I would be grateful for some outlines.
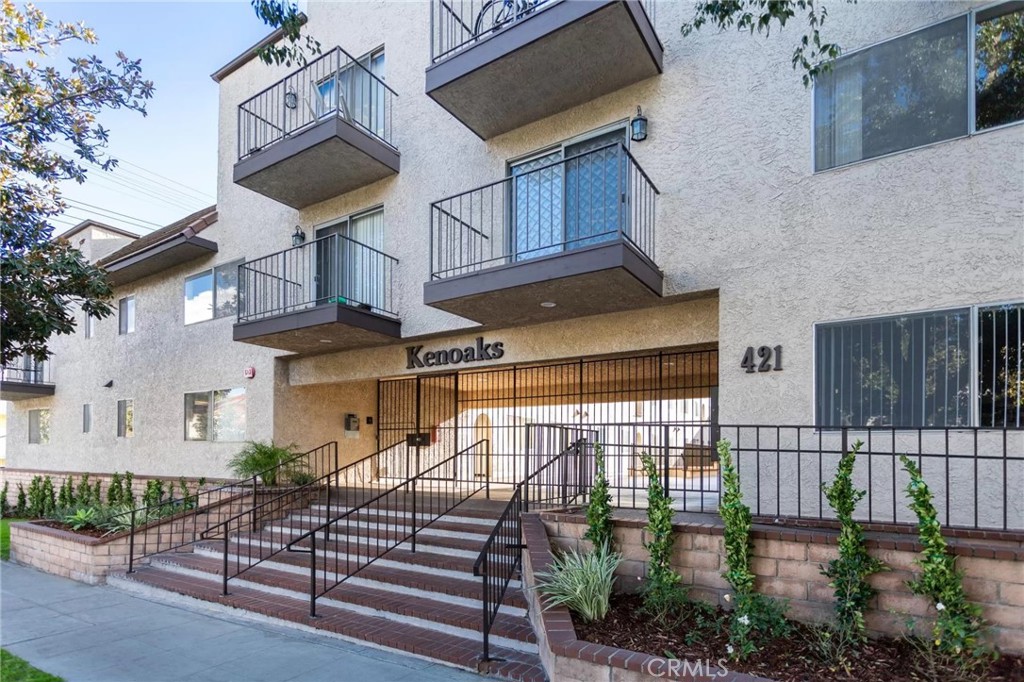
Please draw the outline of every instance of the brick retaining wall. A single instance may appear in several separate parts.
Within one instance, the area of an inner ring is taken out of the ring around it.
[[[97,480],[102,481],[102,491],[104,500],[114,472],[109,473],[74,472],[64,471],[25,469],[15,469],[0,466],[0,488],[6,481],[9,485],[8,492],[8,503],[13,507],[17,499],[17,487],[20,482],[27,493],[33,478],[37,476],[44,477],[49,476],[57,493],[67,477],[71,477],[75,491],[83,474],[89,473],[89,483],[94,486]],[[141,497],[145,490],[147,482],[151,480],[162,480],[165,484],[165,491],[172,482],[175,487],[175,497],[178,497],[178,478],[134,474],[133,483],[133,492],[137,501],[141,502]],[[190,489],[193,493],[200,479],[184,477]],[[221,485],[227,481],[209,479],[205,482],[207,488]]]

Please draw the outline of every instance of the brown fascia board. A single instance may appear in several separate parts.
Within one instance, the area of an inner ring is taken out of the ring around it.
[[[275,43],[284,37],[284,30],[280,28],[274,31],[230,61],[212,74],[211,79],[217,83],[256,57],[259,50],[268,45]],[[300,19],[301,25],[305,25],[309,18],[304,14],[300,14]]]

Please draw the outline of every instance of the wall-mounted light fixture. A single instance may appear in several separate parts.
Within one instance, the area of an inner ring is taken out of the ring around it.
[[[284,103],[287,108],[293,110],[297,108],[298,102],[297,93],[290,90],[285,93],[284,98]]]
[[[648,135],[648,119],[643,115],[641,107],[637,106],[637,115],[630,121],[631,131],[631,139],[635,142],[640,142],[646,140]]]
[[[292,242],[293,246],[297,247],[303,244],[306,240],[306,234],[301,230],[300,226],[296,225],[294,232],[292,235]]]

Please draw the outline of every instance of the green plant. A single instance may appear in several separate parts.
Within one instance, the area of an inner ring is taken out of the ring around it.
[[[152,479],[147,482],[145,490],[143,494],[142,503],[144,507],[151,508],[159,506],[163,504],[166,493],[163,481],[158,479]]]
[[[576,613],[586,622],[603,620],[608,612],[612,590],[615,580],[615,571],[621,561],[621,556],[605,545],[588,552],[581,552],[575,549],[556,555],[548,572],[537,572],[537,586],[540,592],[548,598],[547,608],[558,605],[564,605]]]
[[[594,451],[595,477],[586,514],[588,528],[584,537],[592,542],[595,548],[605,545],[613,549],[614,545],[611,500],[603,447],[600,443],[596,443]]]
[[[666,493],[653,458],[646,452],[641,454],[642,466],[648,479],[647,496],[647,513],[648,523],[645,529],[645,547],[649,554],[647,573],[642,592],[643,610],[663,623],[686,603],[686,590],[682,585],[681,577],[671,566],[672,549],[675,541],[672,524],[671,497]]]
[[[92,502],[96,505],[102,505],[102,497],[101,480],[97,480],[94,485],[93,490],[91,494],[91,498]]]
[[[857,440],[850,451],[840,458],[832,485],[822,484],[822,490],[840,524],[838,543],[839,557],[830,561],[821,572],[828,578],[834,591],[836,619],[834,632],[829,641],[835,654],[831,660],[847,667],[846,661],[849,650],[858,648],[867,641],[864,612],[875,592],[866,579],[876,573],[887,569],[884,563],[868,554],[862,526],[852,518],[857,504],[866,495],[866,491],[854,487],[852,478],[856,458],[864,443]]]
[[[272,442],[249,441],[242,450],[233,457],[228,463],[229,468],[240,478],[249,478],[259,475],[265,485],[272,486],[277,485],[281,466],[296,457],[297,447],[293,444],[281,447]]]
[[[8,516],[10,511],[8,501],[9,483],[5,481],[2,488],[0,491],[0,518]]]
[[[41,518],[44,514],[44,509],[45,505],[43,497],[42,480],[41,476],[34,476],[30,483],[27,494],[27,511],[30,517],[35,518]]]
[[[12,654],[4,649],[0,649],[0,668],[4,675],[4,679],[13,682],[64,682],[64,679],[47,673],[32,666],[26,661]]]
[[[932,494],[917,465],[904,454],[899,459],[910,478],[905,491],[910,499],[910,508],[917,515],[919,541],[923,548],[920,557],[915,561],[921,569],[921,575],[908,583],[912,593],[930,598],[936,611],[936,620],[932,631],[934,646],[943,654],[980,660],[988,657],[992,653],[980,640],[985,626],[980,607],[967,599],[963,586],[963,571],[956,566],[956,558],[949,552],[934,505]]]
[[[14,516],[18,518],[24,518],[27,510],[27,500],[25,491],[22,484],[18,482],[18,492]]]
[[[135,499],[133,487],[134,474],[130,471],[126,471],[124,475],[123,489],[123,494],[122,501],[131,505],[135,505]]]
[[[288,477],[292,484],[296,486],[305,486],[317,480],[315,474],[307,470],[296,470],[289,472]]]
[[[64,482],[61,487],[58,496],[57,508],[65,508],[73,506],[75,502],[75,498],[72,479],[70,477],[66,477]]]
[[[123,499],[123,486],[121,474],[114,472],[111,477],[111,481],[108,487],[107,494],[107,505],[117,505],[121,503]]]
[[[733,589],[732,599],[734,606],[730,619],[730,655],[738,661],[755,652],[764,640],[786,635],[790,628],[785,618],[786,604],[766,597],[755,591],[754,574],[750,566],[753,549],[751,534],[752,526],[752,516],[749,508],[743,501],[739,476],[732,459],[731,446],[728,440],[723,439],[716,444],[721,469],[722,495],[719,506],[719,513],[724,522],[724,539],[727,569],[723,576]]]
[[[94,526],[98,515],[97,509],[93,507],[82,507],[64,517],[64,522],[75,531]]]
[[[93,489],[89,481],[89,473],[84,473],[81,477],[76,489],[74,503],[83,506],[91,504],[92,501]]]
[[[52,480],[50,476],[46,476],[43,480],[42,487],[42,499],[43,511],[42,515],[44,516],[53,512],[57,505],[56,495]]]

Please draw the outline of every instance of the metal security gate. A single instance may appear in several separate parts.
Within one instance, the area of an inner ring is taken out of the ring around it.
[[[673,493],[677,508],[697,511],[715,509],[718,497],[718,468],[713,446],[717,414],[718,352],[710,350],[664,352],[626,357],[575,360],[543,364],[468,371],[380,381],[378,395],[378,440],[388,462],[384,476],[409,475],[480,440],[487,442],[458,475],[496,485],[514,485],[581,437],[603,446],[613,493],[622,506],[643,506],[647,482],[641,466],[641,455],[648,452],[656,461],[667,488]]]

